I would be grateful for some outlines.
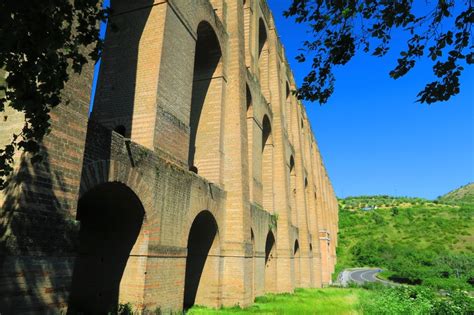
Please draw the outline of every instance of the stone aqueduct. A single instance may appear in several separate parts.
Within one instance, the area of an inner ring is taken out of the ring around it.
[[[52,131],[44,142],[42,164],[32,165],[26,157],[18,157],[17,171],[3,195],[0,222],[0,314],[56,312],[67,309],[69,313],[103,313],[118,303],[128,302],[143,310],[180,310],[196,304],[213,307],[236,305],[249,306],[255,298],[268,292],[291,292],[297,287],[320,287],[330,282],[336,260],[338,210],[337,203],[304,108],[292,93],[295,83],[265,0],[112,0],[113,15],[108,25],[105,47],[93,110],[89,119],[89,105],[93,65],[71,79],[64,92],[66,103],[52,111]],[[21,115],[6,112],[0,127],[1,140],[5,142],[22,123]]]

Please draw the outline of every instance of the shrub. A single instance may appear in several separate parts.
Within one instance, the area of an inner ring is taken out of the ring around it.
[[[468,295],[466,291],[452,291],[454,292],[447,293],[446,297],[437,299],[433,305],[432,314],[444,314],[448,315],[467,314],[474,314],[474,298]]]
[[[119,304],[117,310],[116,314],[119,315],[132,315],[134,314],[132,306],[130,303],[125,303],[127,304]]]

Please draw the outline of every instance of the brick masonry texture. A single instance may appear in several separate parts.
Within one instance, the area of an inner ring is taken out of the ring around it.
[[[338,214],[337,201],[303,105],[292,95],[295,83],[265,0],[197,0],[192,2],[181,0],[112,0],[113,13],[109,22],[93,111],[88,117],[93,65],[89,64],[80,75],[72,76],[64,92],[64,103],[51,112],[52,129],[42,145],[44,160],[32,166],[27,155],[17,155],[15,173],[0,198],[0,314],[107,313],[119,303],[131,303],[135,309],[145,314],[159,309],[166,314],[197,304],[214,307],[252,304],[255,297],[268,293],[291,292],[298,287],[320,287],[330,284],[336,261]],[[4,111],[0,124],[0,144],[8,143],[12,133],[21,128],[22,115]]]

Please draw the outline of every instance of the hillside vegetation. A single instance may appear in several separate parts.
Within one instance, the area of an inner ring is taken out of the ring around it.
[[[398,198],[386,196],[373,196],[351,197],[340,200],[338,259],[337,271],[350,267],[370,266],[384,268],[383,275],[392,280],[404,283],[422,285],[435,289],[452,290],[459,289],[472,291],[474,283],[474,204],[467,203],[470,195],[463,187],[435,201],[431,201],[419,198]]]
[[[452,191],[438,198],[440,202],[452,204],[467,204],[474,205],[474,183],[471,183],[466,185]]]

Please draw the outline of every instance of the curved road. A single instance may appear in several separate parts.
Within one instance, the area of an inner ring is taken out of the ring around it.
[[[358,284],[363,284],[367,282],[378,282],[386,284],[392,284],[392,283],[380,279],[375,276],[383,270],[376,268],[358,268],[356,269],[348,269],[343,271],[340,275],[338,280],[342,286],[346,286],[350,282],[354,282]]]
[[[366,282],[376,282],[380,280],[376,278],[376,275],[382,270],[378,269],[362,269],[358,270],[355,270],[349,271],[349,280],[353,281],[357,283],[362,284]]]

